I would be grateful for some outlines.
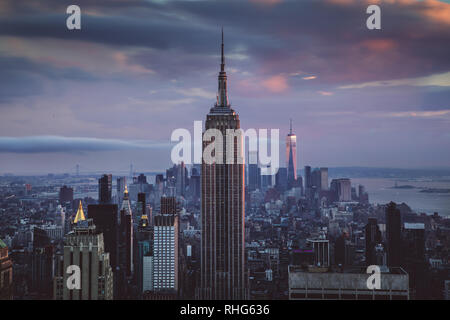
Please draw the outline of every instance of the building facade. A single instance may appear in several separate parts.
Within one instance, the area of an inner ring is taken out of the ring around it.
[[[13,288],[12,284],[13,278],[13,270],[12,265],[13,265],[8,253],[8,248],[4,242],[0,238],[0,300],[13,300]]]
[[[98,232],[93,224],[91,219],[87,220],[79,218],[72,231],[65,236],[64,243],[64,252],[62,257],[57,262],[57,274],[54,279],[53,287],[54,293],[54,299],[59,300],[113,300],[113,273],[110,264],[110,260],[109,253],[105,252],[104,247],[103,234]],[[72,266],[79,267],[80,286],[69,287],[69,283],[76,284],[77,273]]]
[[[312,272],[293,265],[289,266],[289,299],[292,300],[409,300],[409,290],[408,275],[402,268],[392,268],[387,272],[381,272],[381,288],[376,290],[369,289],[366,284],[370,274],[365,273],[365,269],[354,269],[343,272]]]
[[[154,228],[153,259],[145,258],[147,264],[152,263],[153,265],[153,290],[155,291],[178,292],[178,230],[178,216],[175,214],[162,214],[154,216]]]
[[[112,175],[110,174],[104,174],[98,181],[98,199],[100,204],[107,204],[111,203],[112,197]]]
[[[208,163],[203,158],[202,172],[201,224],[202,228],[201,255],[201,285],[199,297],[203,299],[245,299],[247,295],[247,279],[245,266],[244,219],[245,212],[244,199],[245,186],[244,159],[242,150],[243,136],[237,136],[231,141],[224,143],[222,150],[214,150],[215,159],[213,163]],[[227,78],[223,50],[223,32],[222,35],[222,54],[221,69],[218,79],[218,93],[216,105],[211,109],[206,118],[203,147],[204,152],[212,142],[204,138],[209,129],[219,130],[225,138],[228,129],[240,129],[240,122],[238,114],[232,109],[228,101],[227,90]],[[233,155],[232,163],[227,163],[226,158],[227,152]]]

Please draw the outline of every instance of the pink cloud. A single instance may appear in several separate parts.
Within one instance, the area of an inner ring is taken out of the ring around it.
[[[271,92],[276,93],[281,93],[286,91],[289,87],[286,77],[282,75],[275,75],[277,76],[273,76],[262,82],[262,85]]]
[[[323,96],[330,96],[334,94],[332,92],[322,91],[318,91],[316,92]]]
[[[436,0],[425,0],[424,3],[425,8],[423,10],[423,14],[430,19],[437,22],[448,24],[450,24],[450,4],[441,2]]]
[[[390,39],[372,39],[374,40],[369,40],[362,42],[362,46],[372,51],[379,51],[377,52],[388,51],[396,46],[396,42]]]

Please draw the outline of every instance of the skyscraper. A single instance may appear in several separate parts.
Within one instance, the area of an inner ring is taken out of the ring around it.
[[[305,189],[313,187],[312,186],[311,168],[310,166],[305,166],[304,168],[305,182],[304,180],[305,185]]]
[[[110,261],[111,267],[115,270],[117,263],[117,248],[118,244],[117,240],[118,228],[117,224],[118,216],[118,208],[116,204],[101,204],[97,205],[88,205],[88,215],[90,219],[93,219],[93,222],[99,232],[103,233],[105,251],[110,254]]]
[[[344,202],[352,200],[351,195],[351,180],[347,178],[342,178],[338,179],[333,179],[331,182],[330,187],[334,201]]]
[[[328,190],[328,168],[324,167],[322,167],[320,168],[321,182],[321,190]]]
[[[368,218],[368,222],[365,228],[365,239],[366,243],[365,248],[365,257],[367,266],[376,264],[376,253],[375,249],[377,245],[381,243],[382,239],[381,238],[381,232],[377,223],[377,218]]]
[[[196,200],[198,200],[200,197],[201,190],[200,189],[200,172],[199,172],[196,167],[192,168],[190,180],[189,184],[189,188],[191,192],[191,196]]]
[[[185,162],[182,162],[176,166],[176,191],[177,195],[185,196],[186,180],[186,167],[184,163]]]
[[[41,298],[48,299],[52,297],[53,291],[54,261],[54,246],[50,243],[50,239],[45,230],[35,226],[33,229],[33,250],[31,260],[31,275],[32,283],[31,290]]]
[[[177,212],[177,207],[176,198],[174,197],[162,197],[161,200],[160,214],[176,214]]]
[[[224,143],[223,150],[216,150],[217,157],[214,163],[208,165],[203,158],[202,167],[202,184],[201,223],[202,227],[201,256],[201,288],[200,297],[204,299],[247,299],[247,284],[245,264],[244,221],[244,200],[245,184],[244,161],[242,151],[242,136],[237,136],[230,144]],[[223,35],[222,31],[222,44],[221,69],[218,78],[218,90],[217,101],[206,117],[205,130],[212,129],[218,129],[225,138],[228,129],[240,129],[240,122],[238,114],[232,108],[228,101],[227,90],[227,76],[225,70]],[[233,163],[227,163],[226,154],[230,152],[229,148],[233,148]],[[213,142],[203,141],[203,151]],[[217,160],[220,156],[222,161]]]
[[[120,213],[120,240],[119,244],[120,258],[119,265],[121,265],[121,269],[126,271],[126,276],[131,276],[134,270],[133,263],[133,222],[132,213],[127,186],[125,186],[124,196]]]
[[[276,187],[279,192],[282,192],[286,191],[287,187],[287,168],[279,168],[279,169],[276,175],[275,184]]]
[[[138,193],[137,200],[137,216],[142,217],[140,216],[146,215],[146,194],[141,192],[142,193]]]
[[[396,204],[394,202],[390,202],[387,206],[385,211],[386,215],[386,227],[387,249],[387,263],[389,267],[397,267],[401,266],[402,260],[401,245],[401,215],[400,210],[396,208]]]
[[[138,287],[139,293],[149,290],[148,285],[149,285],[149,281],[146,282],[148,286],[144,286],[144,271],[149,271],[148,269],[146,270],[145,266],[146,262],[149,263],[149,261],[146,261],[146,256],[153,255],[152,251],[153,243],[153,232],[152,223],[149,222],[149,217],[145,214],[141,216],[135,235],[136,250],[135,251],[135,261],[134,265],[135,269],[135,274],[136,282]],[[151,278],[154,271],[151,269]],[[153,281],[152,279],[151,287],[153,287]]]
[[[123,197],[125,189],[126,181],[126,177],[124,176],[122,177],[117,178],[117,186],[116,184],[117,192],[117,203],[119,207],[121,207],[123,199]]]
[[[261,188],[261,170],[258,166],[258,157],[257,152],[253,151],[254,152],[249,152],[248,179],[248,190],[253,191]]]
[[[80,202],[80,207],[77,213],[73,230],[64,238],[64,255],[57,265],[57,275],[54,280],[54,299],[59,300],[112,300],[113,296],[113,274],[109,259],[109,253],[104,252],[103,234],[98,232],[92,222],[92,219],[86,221]],[[67,272],[69,266],[77,265],[80,269],[80,288],[69,289],[67,285],[67,281],[71,274]]]
[[[108,204],[111,202],[112,192],[112,175],[110,174],[104,174],[99,180],[99,189],[98,187],[99,195],[99,203],[102,204]]]
[[[304,190],[306,198],[309,199],[311,198],[312,182],[311,167],[309,166],[305,166],[304,169]]]
[[[12,300],[13,296],[13,291],[12,280],[13,272],[12,268],[13,264],[11,259],[8,254],[8,248],[4,242],[0,238],[0,300]]]
[[[297,139],[296,135],[292,131],[292,118],[290,121],[290,131],[286,138],[286,155],[287,173],[288,187],[290,188],[294,187],[297,179],[297,160],[296,143]]]
[[[176,204],[175,197],[161,198],[161,214],[154,216],[154,241],[153,264],[153,290],[158,291],[172,292],[175,293],[178,291],[178,218]]]
[[[427,278],[426,271],[428,263],[425,258],[425,223],[404,223],[402,238],[402,250],[403,256],[402,267],[409,273],[410,286],[411,292],[414,298],[421,299],[425,299],[429,294],[427,291]]]
[[[73,188],[68,187],[64,185],[64,186],[60,188],[59,194],[59,198],[60,204],[64,204],[68,202],[72,203],[73,199]]]
[[[322,175],[320,169],[314,169],[311,174],[311,183],[312,187],[316,187],[316,190],[320,191],[321,190],[322,190],[321,184],[322,182]]]

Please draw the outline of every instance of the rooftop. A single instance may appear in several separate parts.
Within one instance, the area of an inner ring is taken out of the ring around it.
[[[404,228],[407,229],[425,229],[425,227],[424,223],[404,223]]]

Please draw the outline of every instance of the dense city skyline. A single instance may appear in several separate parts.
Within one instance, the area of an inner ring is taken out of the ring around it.
[[[170,160],[170,133],[177,128],[192,129],[194,119],[199,121],[215,98],[215,84],[211,81],[218,56],[220,26],[224,27],[227,40],[230,89],[234,94],[230,104],[238,106],[242,117],[248,119],[244,128],[280,128],[280,138],[288,133],[291,117],[299,151],[298,168],[311,163],[318,166],[419,167],[450,167],[449,105],[450,88],[450,30],[449,26],[450,4],[446,1],[378,1],[382,9],[382,30],[368,30],[365,26],[367,1],[337,0],[309,1],[256,0],[219,2],[205,1],[131,1],[125,6],[117,1],[78,1],[82,14],[82,31],[69,31],[65,26],[65,5],[49,0],[33,4],[4,1],[0,7],[0,63],[2,67],[0,94],[2,117],[0,129],[0,153],[1,173],[71,172],[77,163],[88,172],[104,169],[126,171],[130,163],[142,171],[162,171]],[[280,149],[280,162],[284,162],[284,152]]]
[[[292,301],[285,305],[298,309],[297,300],[450,300],[450,171],[446,147],[448,141],[446,96],[450,72],[433,45],[421,52],[416,42],[432,44],[450,6],[437,1],[390,0],[382,3],[393,15],[421,17],[429,22],[420,34],[397,33],[387,28],[389,37],[380,39],[380,33],[372,33],[369,41],[357,38],[369,30],[378,32],[380,21],[350,34],[338,26],[335,37],[306,28],[301,34],[302,46],[291,45],[296,25],[290,10],[307,8],[306,21],[326,25],[318,12],[327,9],[353,20],[352,11],[363,3],[355,0],[331,0],[298,2],[277,0],[250,0],[237,8],[237,2],[189,1],[132,1],[128,7],[117,1],[83,5],[84,23],[93,28],[75,33],[70,45],[49,27],[56,15],[40,20],[36,38],[29,31],[33,21],[24,28],[17,27],[14,16],[3,21],[10,47],[0,55],[20,48],[22,58],[7,66],[11,96],[0,96],[6,107],[5,128],[0,127],[0,198],[0,300],[146,300],[171,315],[274,315],[278,299]],[[10,118],[17,103],[58,98],[63,103],[53,110],[52,103],[27,106],[28,110],[36,110],[43,119],[31,113],[19,120]],[[240,14],[287,18],[267,33],[262,22],[250,27]],[[156,27],[164,18],[171,22],[158,37],[135,31],[128,37],[115,27]],[[44,65],[47,79],[30,76],[22,64],[26,55]],[[203,49],[210,31],[222,29],[217,55]],[[108,14],[121,12],[115,18],[111,37],[103,38],[100,58],[98,32],[103,33]],[[15,90],[31,89],[33,81],[38,81],[43,91],[13,96]],[[41,174],[18,175],[5,173],[13,168],[41,170]],[[28,11],[14,2],[5,2],[0,12]],[[216,28],[208,18],[229,19],[234,24]],[[156,86],[149,96],[130,97],[150,84]],[[1,137],[1,130],[13,133],[16,128],[23,134],[33,131],[36,135]],[[193,132],[175,127],[203,118],[204,126],[194,121]],[[25,34],[40,43],[24,51]],[[60,45],[58,54],[41,56],[34,48],[50,53],[56,44]],[[107,70],[109,49],[119,54]],[[376,168],[384,163],[399,164],[403,169]],[[33,10],[48,10],[49,1],[33,6]],[[205,32],[199,39],[189,32],[196,28]],[[175,129],[171,135],[172,145],[160,137]],[[79,28],[80,22],[67,22],[67,29]],[[351,44],[347,49],[339,45],[339,37]],[[271,130],[278,123],[289,131]],[[208,62],[217,67],[213,75],[209,71]],[[53,133],[59,126],[68,136]],[[416,101],[414,112],[405,103]],[[67,10],[76,12],[80,8],[73,4]],[[421,165],[429,169],[404,169]],[[405,38],[411,47],[404,53]],[[186,30],[176,29],[191,21]],[[167,309],[160,301],[171,300]],[[207,92],[213,86],[215,99]],[[309,115],[308,102],[315,110]],[[192,16],[205,17],[201,23]],[[47,125],[38,125],[47,116]],[[380,6],[370,6],[375,14]],[[128,14],[139,16],[129,21]],[[214,17],[217,10],[225,16]],[[433,101],[433,107],[421,105]]]

